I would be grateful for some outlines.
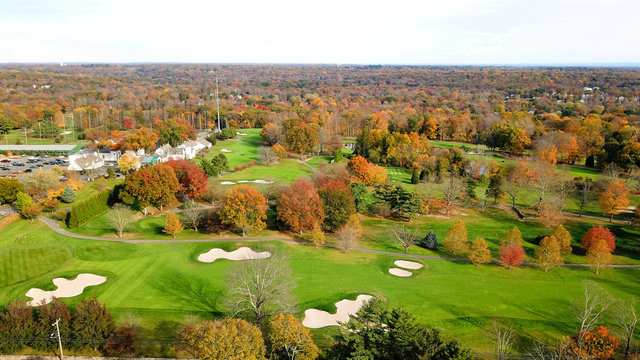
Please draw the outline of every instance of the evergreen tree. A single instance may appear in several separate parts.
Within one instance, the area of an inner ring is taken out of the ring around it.
[[[486,195],[494,199],[494,203],[497,203],[498,198],[503,195],[502,188],[502,178],[500,174],[491,174],[489,182],[488,187],[486,191]]]
[[[351,192],[355,202],[356,211],[361,213],[367,210],[368,206],[369,198],[369,193],[366,187],[363,183],[355,181],[349,185]]]
[[[341,149],[337,149],[334,153],[334,162],[338,162],[342,161],[343,157],[343,155]]]
[[[61,201],[65,203],[73,203],[76,199],[77,196],[75,192],[71,186],[66,186],[61,196]]]
[[[422,241],[421,246],[428,249],[433,250],[437,250],[438,247],[437,238],[436,234],[431,230],[430,230]]]
[[[411,182],[411,184],[418,184],[420,179],[420,172],[416,169],[414,169],[412,173]]]

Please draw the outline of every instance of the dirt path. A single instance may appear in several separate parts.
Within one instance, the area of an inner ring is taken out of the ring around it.
[[[146,243],[205,243],[228,242],[266,242],[277,241],[294,244],[302,244],[307,245],[311,243],[303,241],[298,241],[288,238],[273,237],[255,238],[248,237],[240,238],[212,239],[172,239],[146,240],[120,239],[89,236],[72,233],[62,228],[53,220],[40,216],[37,218],[46,224],[55,232],[61,235],[81,239],[139,244]],[[453,261],[460,262],[471,262],[466,258],[433,256],[401,253],[355,247],[350,249],[352,251],[360,251],[374,254],[387,255],[404,258]],[[578,268],[593,267],[588,264],[564,264],[560,267]],[[640,268],[640,265],[628,265],[618,264],[616,265],[609,265],[605,267],[618,268]],[[341,248],[341,246],[334,244],[321,244],[320,246],[332,248]],[[537,266],[537,264],[526,262],[521,266]],[[492,264],[500,264],[500,261],[493,260]]]
[[[304,161],[299,159],[296,159],[296,161],[306,166],[314,173],[316,172],[316,168]]]

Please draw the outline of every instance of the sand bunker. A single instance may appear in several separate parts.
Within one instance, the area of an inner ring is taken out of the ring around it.
[[[236,183],[229,181],[224,181],[219,184],[221,185],[233,185]]]
[[[242,260],[257,259],[261,259],[270,257],[271,253],[266,251],[264,252],[256,252],[251,249],[247,247],[241,247],[236,250],[229,252],[219,248],[214,248],[209,251],[198,256],[198,260],[201,262],[210,263],[220,258],[237,261]]]
[[[57,286],[57,289],[53,291],[45,291],[38,288],[31,288],[25,295],[34,299],[27,303],[28,306],[37,306],[41,305],[43,300],[47,303],[51,302],[53,297],[59,298],[72,297],[77,296],[83,293],[85,287],[98,285],[103,283],[108,279],[105,277],[87,273],[83,273],[78,275],[75,279],[71,280],[63,278],[57,278],[53,279],[53,283]]]
[[[247,183],[251,181],[246,180],[240,180],[242,181],[238,181],[238,183]]]
[[[302,322],[303,325],[308,328],[321,328],[329,326],[338,326],[340,322],[348,322],[350,315],[354,315],[365,303],[373,299],[373,296],[361,294],[357,296],[356,300],[349,300],[345,299],[335,303],[337,310],[336,314],[331,314],[325,311],[314,309],[309,309],[305,311],[305,316]]]
[[[220,152],[225,153],[230,153],[233,151],[225,148],[224,148],[220,150]]]
[[[259,180],[241,180],[236,182],[241,184],[246,183],[267,184],[273,184],[273,181],[269,181],[261,179],[257,179]],[[233,185],[236,183],[229,181],[224,181],[219,184],[221,185]]]
[[[396,260],[393,264],[401,268],[414,270],[421,269],[424,265],[417,262],[401,260]]]
[[[409,271],[398,268],[390,268],[389,271],[389,273],[395,276],[402,277],[409,277],[413,274]]]
[[[246,133],[237,132],[237,135],[244,136],[249,135]]]
[[[252,182],[259,184],[273,184],[273,181],[269,181],[260,179],[256,180],[255,180]]]

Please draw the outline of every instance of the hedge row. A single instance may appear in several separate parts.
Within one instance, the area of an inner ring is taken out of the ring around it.
[[[67,216],[66,221],[67,226],[73,228],[78,227],[108,209],[113,202],[113,190],[104,190],[83,201],[80,201],[74,204]]]

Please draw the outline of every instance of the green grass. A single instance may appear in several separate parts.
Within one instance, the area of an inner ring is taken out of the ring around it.
[[[287,253],[297,286],[295,290],[298,306],[295,315],[302,318],[304,310],[311,307],[332,310],[336,301],[363,293],[372,294],[384,300],[391,306],[402,306],[413,312],[422,323],[443,328],[446,334],[479,351],[489,351],[484,330],[492,317],[504,317],[513,321],[522,339],[542,337],[559,338],[573,333],[577,325],[568,308],[581,297],[582,282],[589,279],[596,281],[615,296],[625,298],[640,293],[640,285],[637,280],[640,269],[605,269],[598,277],[589,269],[553,268],[547,274],[536,268],[517,268],[509,270],[497,265],[487,265],[476,268],[469,264],[424,259],[425,268],[406,279],[390,276],[387,271],[397,257],[352,251],[345,253],[339,250],[281,243],[250,243],[255,250],[273,249]],[[67,238],[52,232],[43,224],[22,220],[4,229],[0,242],[0,248],[4,253],[8,248],[30,249],[46,247],[66,248],[73,256],[65,262],[52,262],[49,257],[40,257],[39,262],[48,263],[46,272],[33,275],[25,280],[0,287],[0,305],[23,297],[28,289],[35,286],[46,287],[54,277],[72,277],[83,271],[107,276],[107,283],[87,288],[82,295],[64,300],[72,305],[84,298],[96,297],[108,306],[118,319],[125,313],[138,314],[142,320],[142,339],[172,339],[176,330],[188,315],[211,318],[228,315],[222,305],[225,288],[225,274],[231,262],[224,260],[205,265],[196,261],[197,255],[214,247],[232,250],[247,243],[222,243],[123,244]],[[172,356],[171,349],[153,348],[146,356]],[[312,331],[319,342],[334,330],[322,329]],[[441,222],[433,219],[431,224],[419,226],[425,231]],[[490,227],[487,232],[496,231],[503,219],[496,219],[495,230]],[[25,265],[12,262],[14,272]],[[28,234],[26,239],[13,240],[23,234]],[[440,238],[444,228],[436,229]]]
[[[269,166],[259,164],[240,171],[239,171],[209,180],[218,184],[223,181],[229,181],[236,182],[242,180],[247,180],[251,181],[260,179],[285,183],[289,183],[295,181],[297,178],[311,175],[311,169],[293,159],[285,159],[280,161],[280,163]]]
[[[234,166],[241,165],[245,163],[249,163],[253,160],[257,160],[257,151],[260,146],[261,138],[259,134],[261,129],[242,129],[237,132],[246,133],[247,136],[237,135],[235,139],[220,141],[207,152],[203,157],[208,160],[221,153],[221,149],[227,149],[233,151],[229,153],[223,153],[228,159],[230,167],[233,169]]]
[[[41,138],[37,137],[38,133],[37,132],[27,132],[27,138],[25,143],[25,133],[21,130],[11,130],[8,134],[4,135],[0,135],[0,143],[4,145],[7,144],[11,145],[16,144],[16,140],[20,140],[23,145],[45,145],[68,144],[74,144],[85,145],[90,142],[86,140],[81,140],[77,139],[78,132],[76,132],[76,138],[73,138],[72,133],[65,136],[61,134],[62,142],[56,143],[53,138]]]
[[[448,141],[430,140],[429,143],[432,147],[445,148],[450,149],[456,147],[461,148],[465,148],[471,150],[479,150],[484,151],[488,150],[487,145],[477,144],[479,145],[474,144],[459,142],[452,141]]]

